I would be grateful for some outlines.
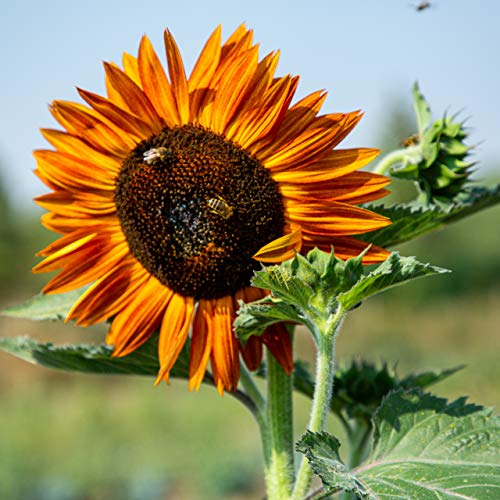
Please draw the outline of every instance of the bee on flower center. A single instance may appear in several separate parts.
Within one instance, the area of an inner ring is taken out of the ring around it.
[[[150,149],[143,153],[143,159],[147,164],[151,164],[154,160],[159,159],[163,159],[168,156],[170,152],[167,148],[163,147],[158,147],[160,148],[154,148]]]
[[[219,197],[217,198],[212,198],[208,199],[207,204],[209,207],[211,212],[215,213],[215,214],[219,215],[225,219],[229,219],[234,213],[233,209],[226,201]]]

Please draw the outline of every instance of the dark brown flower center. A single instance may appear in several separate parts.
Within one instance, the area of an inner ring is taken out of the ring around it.
[[[118,217],[132,253],[144,267],[162,283],[181,295],[209,299],[230,295],[249,284],[253,271],[261,266],[251,256],[263,246],[284,234],[284,206],[277,183],[259,161],[242,149],[222,136],[200,126],[185,125],[181,127],[168,128],[137,146],[123,163],[117,182],[114,195]]]

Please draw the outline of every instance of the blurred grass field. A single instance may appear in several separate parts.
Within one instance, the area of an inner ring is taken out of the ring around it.
[[[262,498],[264,494],[258,430],[247,410],[229,396],[220,398],[212,388],[202,388],[199,393],[188,393],[186,382],[180,381],[154,389],[152,380],[144,378],[82,375],[54,371],[30,365],[0,353],[0,448],[0,498],[11,500],[80,500],[241,499]],[[452,274],[427,278],[377,297],[353,311],[346,321],[337,345],[340,362],[348,363],[354,356],[396,365],[401,376],[412,370],[443,369],[463,364],[467,367],[433,388],[437,394],[451,398],[466,394],[475,402],[498,407],[500,403],[498,348],[498,333],[500,329],[500,207],[496,207],[400,248],[404,255],[418,255],[419,260],[452,269]],[[53,237],[40,228],[34,216],[16,214],[3,198],[0,204],[0,308],[22,301],[38,291],[47,277],[32,276],[28,270],[36,260],[32,255]],[[39,340],[50,340],[61,343],[100,342],[104,336],[104,326],[86,330],[54,323],[37,323],[0,317],[0,336],[29,335]],[[296,345],[297,357],[313,361],[312,345],[305,332],[298,332]],[[305,427],[309,402],[299,395],[295,400],[297,433]]]

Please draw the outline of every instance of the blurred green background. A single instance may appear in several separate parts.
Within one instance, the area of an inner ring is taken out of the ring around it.
[[[59,372],[32,366],[1,353],[0,383],[1,399],[0,424],[0,499],[64,500],[241,499],[262,498],[264,491],[258,429],[247,411],[229,396],[221,398],[211,388],[202,388],[198,394],[189,393],[185,382],[174,381],[170,387],[163,385],[155,389],[152,380],[130,377],[90,376]],[[500,233],[499,229],[500,207],[495,207],[402,247],[402,254],[418,256],[419,260],[452,269],[452,274],[427,278],[376,297],[351,313],[338,340],[339,361],[348,364],[354,356],[397,365],[398,372],[405,376],[410,370],[443,369],[466,363],[466,368],[434,388],[438,394],[452,398],[464,394],[485,405],[500,404],[498,349],[498,333],[500,322]],[[38,224],[39,213],[33,210],[20,212],[9,202],[8,194],[0,181],[0,308],[23,301],[40,289],[48,276],[32,276],[29,270],[36,261],[34,253],[54,238]],[[29,335],[39,340],[51,340],[62,343],[99,342],[103,340],[105,327],[82,329],[54,323],[37,323],[0,317],[1,336]],[[395,108],[380,129],[385,131],[379,142],[388,151],[399,146],[401,140],[414,130],[413,119],[406,110]],[[313,361],[313,347],[305,331],[297,334],[297,357]],[[309,405],[305,398],[297,396],[295,401],[297,433],[304,429]],[[396,185],[394,199],[409,194]]]

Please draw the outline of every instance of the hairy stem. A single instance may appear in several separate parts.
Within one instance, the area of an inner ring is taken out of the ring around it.
[[[315,386],[310,418],[308,426],[308,430],[315,432],[320,432],[324,430],[333,391],[333,385],[335,370],[335,342],[337,334],[345,314],[340,306],[339,309],[333,318],[324,325],[318,328],[314,335],[317,340],[318,346]],[[302,500],[307,494],[312,478],[312,471],[304,455],[297,476],[292,496],[293,500]]]
[[[294,474],[294,452],[292,400],[292,389],[293,385],[292,376],[288,376],[272,354],[268,352],[267,357],[267,385],[268,389],[267,406],[267,418],[270,441],[270,464],[266,474],[267,500],[284,500],[290,497]]]
[[[381,174],[385,174],[389,169],[391,167],[397,164],[405,164],[409,162],[412,163],[417,163],[422,159],[422,154],[420,144],[402,149],[397,150],[390,153],[383,157],[377,164],[373,170],[374,173]]]
[[[246,405],[251,411],[259,427],[263,451],[266,479],[268,475],[271,462],[271,440],[268,422],[266,412],[266,402],[255,382],[255,381],[252,375],[247,369],[243,363],[241,363],[240,374],[240,381],[245,391],[246,398],[251,401],[253,406],[252,409],[247,405]]]

